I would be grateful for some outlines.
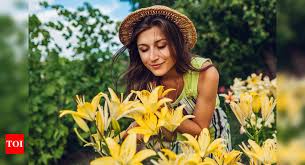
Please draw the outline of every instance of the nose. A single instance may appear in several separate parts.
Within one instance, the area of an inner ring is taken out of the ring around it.
[[[159,52],[160,51],[156,50],[156,48],[152,48],[154,49],[151,49],[149,57],[150,61],[156,61],[159,57]]]

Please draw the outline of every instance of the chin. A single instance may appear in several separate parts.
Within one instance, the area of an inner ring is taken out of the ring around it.
[[[155,75],[153,76],[158,76],[159,77],[165,75],[166,72],[162,71],[156,70],[154,71],[150,71]]]

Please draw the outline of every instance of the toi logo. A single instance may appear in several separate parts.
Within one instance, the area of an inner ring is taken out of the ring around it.
[[[6,154],[24,154],[24,134],[6,134],[5,137],[6,149],[5,147]]]

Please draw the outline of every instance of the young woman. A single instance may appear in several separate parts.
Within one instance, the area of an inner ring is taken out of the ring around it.
[[[166,88],[172,88],[177,89],[173,92],[169,93],[168,97],[174,100],[171,106],[174,107],[185,104],[184,114],[194,114],[195,118],[185,120],[177,129],[178,132],[191,134],[195,136],[199,134],[203,128],[209,128],[212,138],[217,138],[221,137],[227,139],[228,143],[228,149],[231,149],[229,125],[225,113],[220,108],[217,94],[219,78],[219,74],[216,68],[212,64],[210,59],[194,56],[190,52],[196,42],[197,36],[195,27],[189,18],[182,14],[168,7],[156,5],[151,7],[140,9],[128,15],[123,21],[119,30],[119,37],[124,46],[117,54],[128,48],[129,53],[130,63],[128,69],[125,74],[125,78],[127,83],[127,91],[148,89],[149,81],[157,85],[162,85]],[[133,122],[128,129],[137,125]]]

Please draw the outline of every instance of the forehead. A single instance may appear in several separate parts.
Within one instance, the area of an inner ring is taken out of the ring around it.
[[[152,44],[159,40],[163,39],[167,39],[166,38],[164,34],[160,28],[156,26],[152,26],[154,27],[148,29],[144,31],[139,34],[137,40],[137,44]]]

